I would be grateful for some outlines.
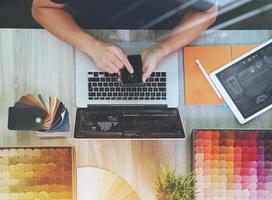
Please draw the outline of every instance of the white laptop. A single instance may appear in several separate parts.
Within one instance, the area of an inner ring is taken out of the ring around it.
[[[141,86],[132,86],[128,87],[117,81],[117,77],[104,72],[98,69],[93,61],[90,57],[76,49],[75,57],[76,73],[76,103],[78,108],[75,132],[75,137],[82,138],[109,138],[113,137],[122,138],[130,137],[149,138],[157,137],[162,138],[180,137],[185,138],[177,108],[179,100],[178,89],[178,73],[179,57],[178,52],[173,53],[162,60],[157,68],[152,74],[150,78]],[[143,49],[152,47],[156,43],[120,43],[119,46],[129,55],[135,55],[140,54]],[[97,110],[91,114],[84,108],[97,109],[102,107],[111,112],[98,114]],[[135,122],[125,129],[128,124],[123,122],[133,115],[135,118],[129,118],[129,122]],[[110,118],[105,116],[111,113],[116,113]],[[148,122],[153,127],[147,127],[146,122]],[[87,121],[92,121],[89,127]],[[126,108],[130,108],[129,115]],[[172,120],[168,117],[172,115]],[[166,119],[170,119],[168,124]],[[166,127],[161,127],[163,123]],[[123,121],[122,127],[120,121]],[[157,108],[162,110],[158,111]],[[120,116],[118,113],[122,113]]]
[[[76,50],[75,58],[76,62],[76,101],[77,107],[86,107],[91,104],[102,104],[107,105],[118,104],[131,104],[129,105],[138,104],[166,105],[171,108],[177,108],[178,106],[178,59],[179,59],[178,52],[176,52],[163,59],[155,71],[156,72],[166,72],[166,98],[158,100],[154,99],[154,100],[137,100],[132,99],[128,100],[123,100],[123,98],[120,100],[115,99],[113,100],[109,100],[98,98],[90,100],[89,98],[88,83],[88,78],[92,77],[90,74],[88,77],[88,72],[103,72],[98,69],[93,61],[90,57],[78,50]],[[139,53],[145,48],[151,47],[155,45],[155,43],[122,43],[118,45],[129,55],[141,54]]]

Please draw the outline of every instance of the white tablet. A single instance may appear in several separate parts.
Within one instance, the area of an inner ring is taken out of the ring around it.
[[[210,74],[210,77],[212,81],[240,123],[243,124],[254,118],[259,115],[272,108],[272,40],[270,40],[250,51],[244,55],[240,57],[218,69]]]

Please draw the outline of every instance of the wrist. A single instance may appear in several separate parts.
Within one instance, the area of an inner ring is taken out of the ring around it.
[[[82,46],[81,50],[85,53],[91,56],[93,55],[97,46],[99,41],[95,38],[87,33],[86,33],[84,37],[83,38],[82,42]]]
[[[164,58],[164,57],[168,55],[167,50],[163,45],[160,44],[158,45],[154,48],[155,52],[157,52],[159,56],[159,58],[160,60]]]

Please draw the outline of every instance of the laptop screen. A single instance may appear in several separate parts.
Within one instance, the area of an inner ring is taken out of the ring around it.
[[[104,107],[98,106],[100,107],[95,107],[83,108],[79,108],[77,111],[76,123],[75,128],[75,138],[185,138],[184,132],[180,118],[178,110],[174,108],[150,107],[110,107],[108,106]]]

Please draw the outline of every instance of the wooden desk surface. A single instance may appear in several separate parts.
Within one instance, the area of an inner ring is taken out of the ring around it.
[[[133,187],[142,199],[154,200],[155,196],[151,186],[160,170],[160,166],[164,165],[168,165],[176,168],[177,172],[185,172],[191,169],[191,159],[190,134],[192,129],[201,128],[251,128],[258,129],[263,128],[268,129],[272,127],[271,110],[256,119],[243,126],[239,125],[230,110],[226,110],[221,106],[185,106],[184,103],[183,81],[181,81],[183,76],[183,68],[181,63],[180,70],[180,112],[187,135],[187,140],[145,140],[141,141],[125,140],[75,140],[71,138],[67,139],[40,139],[30,132],[15,132],[7,130],[8,107],[13,105],[22,95],[31,92],[56,96],[63,101],[70,111],[71,117],[71,124],[74,124],[76,108],[75,103],[75,79],[74,56],[74,48],[62,42],[44,30],[18,29],[0,29],[0,146],[14,146],[39,145],[43,146],[54,145],[76,145],[76,161],[78,166],[87,165],[93,165],[110,169],[124,177]],[[265,41],[272,37],[272,31],[219,31],[214,33],[208,32],[193,44],[203,45],[220,44],[257,44]],[[92,33],[101,38],[115,42],[126,41],[159,41],[166,32],[164,31],[92,31]]]

